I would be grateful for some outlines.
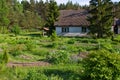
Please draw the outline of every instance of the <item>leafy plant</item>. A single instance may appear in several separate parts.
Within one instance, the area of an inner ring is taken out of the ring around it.
[[[15,34],[16,35],[20,34],[21,30],[21,29],[18,25],[14,25],[11,30],[11,32]]]
[[[25,44],[27,48],[27,50],[31,51],[33,48],[36,48],[36,42],[31,40],[28,40],[26,44]]]
[[[57,36],[56,32],[54,30],[51,36],[51,39],[52,41],[56,41],[58,39]]]
[[[8,59],[9,59],[8,55],[8,51],[6,50],[4,50],[4,52],[2,60],[3,63],[8,63]]]
[[[87,57],[87,58],[84,59],[84,64],[85,70],[84,74],[85,72],[85,77],[83,78],[87,78],[84,80],[117,80],[118,76],[120,76],[120,55],[116,53],[111,53],[108,51],[104,50],[100,50],[98,51],[94,51],[90,53]]]
[[[9,53],[14,56],[18,56],[18,55],[22,54],[22,51],[25,50],[26,46],[22,44],[17,44],[19,45],[15,45],[15,46],[10,48]]]
[[[30,70],[27,75],[25,79],[23,80],[47,80],[47,76],[46,75],[42,73],[37,71],[38,70]]]
[[[74,44],[76,42],[74,41],[76,40],[72,39],[68,41],[68,44]]]
[[[54,64],[61,64],[68,63],[70,61],[70,57],[68,56],[70,56],[68,52],[61,50],[59,51],[53,52],[48,54],[46,59],[50,62]]]

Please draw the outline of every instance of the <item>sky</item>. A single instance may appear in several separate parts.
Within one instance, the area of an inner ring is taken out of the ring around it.
[[[72,1],[73,3],[77,3],[76,2],[80,4],[81,5],[89,5],[89,1],[91,0],[55,0],[58,4],[63,3],[67,3],[68,1]],[[111,0],[114,2],[119,2],[120,0]],[[47,0],[42,0],[45,1]],[[22,0],[18,0],[20,1]],[[29,1],[30,0],[28,0],[28,1]],[[38,1],[39,1],[40,0],[38,0]]]

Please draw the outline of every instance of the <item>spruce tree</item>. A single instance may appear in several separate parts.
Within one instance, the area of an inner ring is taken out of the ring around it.
[[[90,16],[88,20],[90,21],[90,28],[89,28],[91,33],[95,35],[96,33],[97,35],[97,37],[100,38],[104,37],[104,35],[109,36],[111,35],[111,27],[113,22],[112,9],[112,4],[111,0],[91,0],[90,3],[90,10],[91,18]]]
[[[51,35],[53,30],[55,30],[54,23],[57,19],[58,15],[59,17],[59,12],[57,4],[55,1],[56,0],[50,0],[49,3],[48,8],[47,21],[46,26],[48,26],[50,31],[50,35]]]

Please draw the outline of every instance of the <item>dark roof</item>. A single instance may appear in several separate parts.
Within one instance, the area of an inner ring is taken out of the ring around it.
[[[84,10],[60,10],[60,16],[58,17],[58,21],[56,21],[54,25],[57,26],[89,26],[89,22],[87,20],[88,15],[88,11]]]

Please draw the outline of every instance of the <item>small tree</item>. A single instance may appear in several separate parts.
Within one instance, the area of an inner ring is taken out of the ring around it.
[[[2,60],[3,63],[8,63],[8,51],[6,50],[4,50],[4,52]]]
[[[114,53],[110,53],[109,51],[103,50],[98,50],[100,51],[95,51],[90,53],[87,57],[87,58],[84,59],[85,74],[85,78],[88,78],[85,80],[117,80],[118,76],[120,76],[120,54]]]
[[[57,39],[57,35],[54,29],[53,32],[51,36],[51,40],[54,41],[58,40]]]
[[[48,26],[50,31],[49,32],[50,36],[51,35],[53,30],[55,30],[54,22],[58,20],[57,19],[59,15],[59,10],[57,4],[55,0],[50,0],[48,5],[48,9],[47,20],[46,19],[47,23],[46,21],[46,26]]]

